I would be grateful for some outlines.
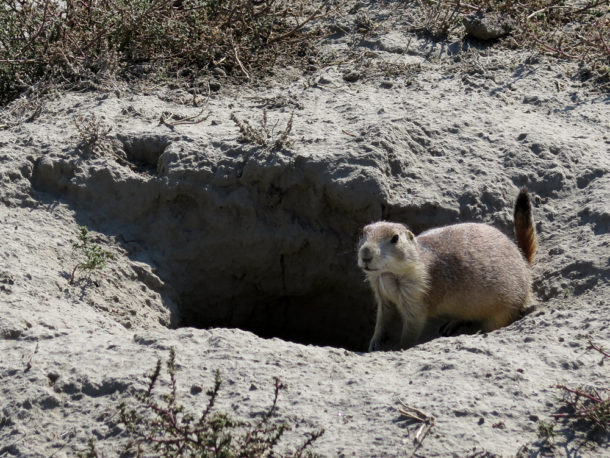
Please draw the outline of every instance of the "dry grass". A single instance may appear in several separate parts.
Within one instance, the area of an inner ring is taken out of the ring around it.
[[[69,83],[103,84],[116,75],[128,76],[154,70],[170,74],[177,72],[192,73],[214,69],[222,73],[248,79],[254,74],[264,72],[281,59],[297,59],[307,54],[322,31],[312,25],[313,21],[330,13],[330,6],[325,2],[308,2],[304,0],[268,0],[264,1],[240,0],[69,0],[62,2],[51,0],[0,0],[0,103],[10,100],[20,92],[44,80]]]
[[[346,0],[322,1],[288,0],[38,0],[0,0],[0,105],[7,103],[25,91],[60,85],[91,88],[112,87],[115,78],[130,78],[153,74],[164,76],[187,75],[194,77],[211,72],[248,81],[266,73],[279,63],[304,63],[317,52],[319,41],[329,31],[324,27],[343,15],[341,10],[357,3]],[[516,46],[532,46],[545,53],[582,62],[582,75],[610,80],[610,0],[416,0],[396,3],[397,7],[415,7],[420,13],[421,21],[412,31],[442,38],[459,29],[463,16],[494,11],[511,18],[516,25],[507,41]],[[363,15],[355,18],[360,31],[374,31],[379,24]]]
[[[551,421],[539,421],[538,428],[539,445],[544,453],[553,453],[553,449],[562,446],[566,446],[567,442],[575,440],[584,442],[591,441],[598,441],[610,432],[610,389],[607,385],[602,387],[589,385],[577,386],[555,385],[560,394],[557,412],[551,415]],[[607,364],[610,359],[610,354],[598,345],[589,340],[589,349],[599,352],[602,356],[599,366]],[[532,456],[523,449],[523,453],[518,453],[517,456]]]
[[[402,417],[406,418],[407,420],[416,422],[420,425],[414,437],[414,448],[409,456],[411,458],[415,455],[435,423],[435,420],[433,416],[427,414],[420,410],[410,406],[403,401],[399,400],[400,407],[397,408]]]
[[[514,28],[508,40],[512,45],[536,48],[542,52],[562,58],[578,60],[582,63],[582,72],[584,76],[593,76],[607,82],[610,77],[610,0],[499,0],[417,0],[423,13],[423,21],[418,30],[436,38],[444,38],[452,31],[457,31],[463,17],[471,14],[496,12],[513,21]]]
[[[104,120],[98,119],[94,113],[88,113],[87,115],[79,116],[74,119],[74,124],[78,131],[79,142],[78,146],[80,150],[88,154],[102,154],[107,148],[106,141],[107,143],[108,136],[112,129],[112,126],[108,125]]]

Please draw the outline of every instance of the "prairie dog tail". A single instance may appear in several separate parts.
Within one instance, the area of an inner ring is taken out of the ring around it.
[[[515,204],[514,213],[514,229],[518,247],[522,252],[530,265],[532,264],[537,250],[538,245],[535,227],[533,221],[531,201],[526,187],[524,186],[520,191]]]

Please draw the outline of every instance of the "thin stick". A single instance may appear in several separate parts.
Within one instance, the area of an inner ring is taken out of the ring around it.
[[[231,37],[231,42],[235,58],[241,70],[249,81],[251,78],[249,74],[246,70],[238,56],[237,49],[234,43],[232,38]]]
[[[208,83],[208,94],[204,104],[200,112],[195,115],[187,117],[174,121],[171,120],[175,118],[173,114],[170,115],[169,119],[166,120],[162,114],[160,119],[159,124],[164,124],[170,127],[185,124],[197,124],[207,120],[210,115],[205,116],[200,119],[195,119],[203,114],[208,104],[210,97],[211,89]]]
[[[321,6],[312,13],[312,14],[301,23],[296,26],[291,30],[283,34],[270,39],[267,42],[267,44],[271,44],[278,41],[288,37],[292,35],[302,28],[306,24],[317,17],[323,6]]]
[[[399,400],[401,407],[398,408],[399,412],[403,415],[416,420],[420,422],[424,422],[429,421],[432,417],[419,410],[408,405],[403,401]]]
[[[173,117],[173,113],[167,121],[164,117],[165,116],[161,116],[159,124],[164,124],[170,127],[172,127],[183,124],[197,124],[202,122],[206,120],[209,116],[205,116],[200,119],[195,119],[202,115],[206,107],[204,106],[199,113],[196,114],[196,115],[181,119],[174,122],[172,121]]]
[[[581,390],[573,389],[567,387],[563,385],[556,385],[556,388],[562,389],[568,392],[585,398],[590,400],[591,401],[597,403],[603,402],[603,401],[600,396],[596,397]]]
[[[408,458],[412,458],[420,447],[431,429],[434,425],[434,418],[420,410],[408,405],[403,401],[399,399],[400,406],[398,410],[402,415],[421,423],[421,424],[416,433],[414,439],[415,447]]]
[[[590,348],[591,348],[597,351],[603,355],[608,358],[610,358],[610,354],[605,351],[604,350],[604,349],[599,346],[595,345],[590,339],[589,342]]]

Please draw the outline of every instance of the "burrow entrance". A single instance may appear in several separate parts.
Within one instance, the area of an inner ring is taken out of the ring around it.
[[[263,151],[229,151],[220,155],[196,153],[197,147],[163,137],[140,139],[121,137],[127,156],[138,167],[129,167],[107,158],[90,159],[87,164],[71,156],[46,157],[37,163],[32,180],[36,189],[64,198],[99,221],[99,227],[125,240],[135,241],[145,248],[147,257],[160,277],[173,289],[179,300],[179,325],[202,328],[233,327],[251,331],[263,337],[276,337],[300,343],[333,346],[360,351],[366,349],[374,328],[375,308],[373,297],[356,263],[356,247],[361,227],[373,220],[392,217],[392,209],[385,204],[383,188],[373,174],[362,173],[367,167],[376,168],[379,164],[334,166],[328,159],[315,159],[288,153],[269,155]],[[407,212],[416,230],[457,218],[456,212],[431,207],[424,209],[401,209],[397,215]]]

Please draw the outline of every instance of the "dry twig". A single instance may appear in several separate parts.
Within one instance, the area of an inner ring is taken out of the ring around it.
[[[597,351],[607,358],[610,358],[610,354],[605,351],[602,347],[595,344],[590,340],[588,342],[590,347],[588,348],[591,348]]]
[[[206,107],[204,106],[200,111],[200,112],[192,116],[186,117],[181,117],[173,113],[169,113],[169,115],[166,119],[165,114],[167,113],[163,113],[160,118],[159,123],[165,125],[169,127],[174,127],[178,125],[191,124],[198,124],[208,119],[210,115],[204,116],[199,119],[196,119],[203,115]]]
[[[434,425],[434,417],[425,413],[422,411],[408,405],[403,401],[399,400],[400,405],[398,408],[399,413],[404,416],[421,424],[416,433],[414,438],[415,448],[411,453],[410,458],[413,457],[422,444],[431,429]]]
[[[210,115],[209,112],[207,116],[202,116],[204,112],[207,107],[210,97],[211,93],[211,89],[208,83],[208,94],[204,103],[199,113],[192,116],[182,117],[173,113],[168,113],[167,118],[165,111],[161,116],[159,122],[160,125],[165,125],[171,128],[178,125],[193,124],[198,124],[208,119]]]
[[[581,420],[590,424],[594,429],[598,429],[604,431],[610,431],[610,388],[582,387],[574,388],[563,385],[556,385],[556,388],[562,390],[563,396],[563,400],[568,408],[568,412],[561,412],[551,415],[556,419],[563,419],[567,421],[576,421]],[[595,344],[589,339],[589,348],[595,350],[600,353],[606,358],[610,358],[610,355],[600,346]]]

